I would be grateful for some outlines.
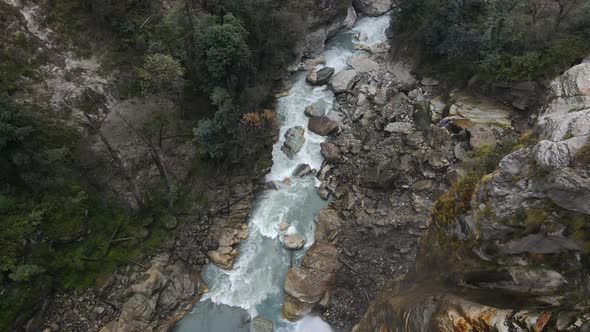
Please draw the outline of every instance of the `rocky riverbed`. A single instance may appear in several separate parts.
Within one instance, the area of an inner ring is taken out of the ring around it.
[[[286,317],[295,318],[313,310],[320,310],[325,320],[338,329],[349,330],[358,322],[375,299],[393,296],[391,280],[417,277],[416,270],[424,274],[442,261],[453,261],[474,238],[478,245],[470,249],[482,260],[494,263],[482,271],[456,271],[448,266],[441,267],[443,275],[450,274],[455,285],[512,292],[480,304],[482,295],[464,298],[442,288],[423,292],[440,298],[439,315],[454,306],[464,308],[463,320],[469,321],[488,312],[505,321],[510,310],[502,311],[495,307],[518,297],[513,292],[529,297],[528,304],[516,304],[508,309],[524,312],[531,326],[546,326],[551,313],[536,309],[532,295],[543,297],[544,305],[558,306],[562,302],[556,298],[565,285],[583,285],[583,267],[575,258],[585,240],[572,240],[571,235],[584,238],[584,232],[572,225],[558,222],[561,217],[585,219],[586,169],[578,159],[588,144],[588,125],[586,117],[587,64],[576,66],[550,84],[547,100],[542,103],[531,102],[544,91],[534,82],[520,82],[507,86],[477,87],[467,90],[458,90],[439,79],[413,76],[411,61],[393,55],[385,44],[366,49],[368,53],[347,58],[348,68],[334,73],[326,82],[338,97],[329,120],[311,104],[305,114],[325,124],[323,134],[332,134],[329,142],[322,144],[322,155],[327,159],[318,171],[320,196],[334,199],[317,217],[316,241],[337,248],[337,254],[325,260],[337,259],[339,264],[308,274],[309,261],[291,271],[284,287],[288,295],[283,311]],[[531,268],[537,263],[526,255],[554,255],[572,254],[563,263],[577,271],[569,278],[564,275],[564,267]],[[456,216],[455,229],[438,225],[446,212],[440,207],[448,200],[453,209],[467,208]],[[385,314],[378,300],[368,316],[384,325],[358,325],[363,331],[380,326],[397,327],[390,321],[381,322],[378,315],[395,316],[395,312]],[[463,198],[455,191],[472,177],[482,178],[474,195]],[[412,307],[416,325],[407,331],[422,330],[421,309]],[[534,222],[537,228],[522,231],[526,224],[513,225],[524,214],[523,222]],[[439,325],[442,330],[458,325],[457,318]],[[462,270],[472,261],[460,257]],[[310,260],[316,254],[313,247],[305,257]],[[503,236],[515,236],[511,241],[502,241]],[[310,74],[313,79],[321,76],[319,72]],[[435,282],[422,286],[436,288]],[[572,292],[584,291],[574,286]]]
[[[590,189],[589,175],[590,103],[590,63],[578,64],[545,87],[531,81],[458,89],[440,78],[416,76],[411,62],[398,50],[391,50],[389,42],[368,46],[362,43],[372,36],[356,35],[358,53],[346,58],[346,68],[312,68],[326,60],[313,57],[338,30],[351,27],[359,14],[379,16],[391,8],[392,1],[354,0],[354,8],[337,9],[329,0],[323,6],[329,15],[310,18],[308,37],[298,45],[298,52],[308,58],[290,70],[305,70],[307,83],[327,87],[337,95],[334,105],[303,104],[310,126],[289,128],[281,151],[292,157],[303,148],[305,130],[330,138],[320,146],[325,161],[317,171],[302,164],[292,176],[301,178],[313,173],[319,179],[318,196],[331,200],[315,218],[315,242],[297,265],[288,270],[284,287],[283,317],[294,320],[316,311],[336,330],[373,331],[377,329],[408,331],[468,329],[497,330],[514,329],[571,331],[589,329],[587,260]],[[138,258],[103,280],[93,289],[56,294],[44,303],[38,316],[29,321],[28,330],[65,331],[157,331],[169,329],[208,289],[201,279],[201,267],[209,261],[224,269],[231,269],[238,254],[238,244],[249,237],[247,220],[253,205],[253,193],[261,186],[260,175],[237,171],[226,179],[203,182],[212,212],[170,216],[169,229],[176,235],[157,256]],[[105,133],[122,144],[129,140],[117,134],[115,119],[104,118]],[[168,160],[182,160],[194,151],[187,145],[171,147]],[[288,249],[300,249],[307,241],[290,233],[282,238]],[[172,173],[178,177],[190,175],[186,161],[175,164]],[[138,149],[120,147],[129,160],[141,154]],[[267,189],[292,182],[289,178],[282,183],[264,184]],[[139,172],[148,180],[153,168]]]

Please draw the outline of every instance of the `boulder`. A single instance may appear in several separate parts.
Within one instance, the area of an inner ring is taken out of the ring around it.
[[[324,242],[316,242],[305,255],[300,267],[292,268],[288,272],[284,286],[286,295],[283,307],[283,316],[288,319],[294,320],[309,312],[323,299],[333,286],[336,278],[336,272],[341,268],[341,264],[337,258],[338,254],[338,249],[330,243]]]
[[[299,267],[290,269],[287,275],[284,287],[286,293],[300,301],[311,304],[319,302],[330,284],[335,281],[335,274],[303,267]]]
[[[289,234],[284,236],[283,241],[283,245],[288,249],[293,250],[297,250],[301,249],[305,245],[306,241],[305,237],[302,236],[297,234]]]
[[[274,326],[273,322],[267,319],[260,317],[256,317],[250,322],[249,331],[250,332],[273,332],[274,330]]]
[[[315,238],[316,241],[328,241],[332,235],[340,229],[344,223],[344,220],[341,215],[336,204],[330,203],[321,210],[320,212],[315,218],[316,225]]]
[[[304,110],[304,114],[309,117],[316,117],[325,115],[327,111],[328,105],[323,101],[319,101],[314,103],[309,106]]]
[[[339,127],[339,123],[331,119],[326,116],[322,116],[320,117],[313,117],[309,120],[308,129],[313,132],[317,134],[322,136],[326,136],[336,131]]]
[[[292,176],[301,178],[311,174],[312,171],[310,166],[307,164],[299,164],[294,171],[293,170]]]
[[[387,69],[391,74],[395,76],[395,80],[399,83],[402,89],[412,91],[417,82],[417,81],[411,72],[415,68],[407,61],[398,60],[400,61],[392,61],[387,63]]]
[[[180,305],[184,306],[195,301],[206,290],[195,270],[180,260],[172,262],[165,253],[154,257],[149,268],[144,272],[145,277],[137,279],[137,283],[133,284],[125,291],[129,296],[121,308],[117,317],[102,327],[101,332],[129,331],[130,332],[167,330],[169,322],[162,319],[175,312]],[[110,308],[96,305],[93,309],[93,314],[107,317]],[[66,326],[65,330],[70,330]]]
[[[392,8],[394,3],[393,0],[353,0],[353,5],[356,10],[361,13],[370,16],[380,16],[388,11]]]
[[[318,194],[320,197],[321,198],[325,200],[328,200],[330,193],[325,183],[323,183],[319,186],[318,190]]]
[[[470,136],[469,143],[473,149],[480,149],[486,146],[491,148],[495,148],[497,143],[495,134],[491,126],[483,124],[477,124],[472,127],[466,129]]]
[[[329,82],[330,78],[334,75],[335,69],[331,67],[325,67],[318,70],[313,71],[308,74],[306,79],[310,84],[315,85],[323,85]]]
[[[343,93],[349,91],[353,86],[356,82],[357,78],[357,72],[352,69],[344,70],[339,72],[332,76],[329,84],[331,89],[337,94]]]
[[[334,162],[338,160],[340,156],[340,152],[338,147],[334,144],[330,142],[322,142],[320,145],[321,153],[324,158],[329,162]]]
[[[285,140],[281,149],[287,156],[292,157],[302,148],[305,142],[304,134],[305,132],[304,128],[300,126],[289,128],[284,135]]]
[[[545,140],[541,140],[533,149],[533,155],[537,164],[545,169],[560,169],[569,166],[574,156],[572,156],[570,150],[565,142],[556,142]]]
[[[315,304],[312,304],[300,301],[285,293],[285,299],[282,308],[281,312],[283,317],[291,321],[295,321],[311,312]]]
[[[276,181],[269,181],[265,183],[264,186],[267,190],[278,190],[279,188],[279,187]]]
[[[527,309],[520,310],[499,308],[483,305],[448,293],[441,289],[421,284],[410,289],[398,292],[388,289],[386,294],[380,294],[372,304],[363,318],[352,330],[353,332],[376,331],[393,331],[404,332],[429,331],[545,331],[553,312],[542,308],[533,310]],[[397,284],[395,289],[401,287]]]
[[[435,123],[439,122],[444,116],[445,109],[447,108],[447,104],[444,99],[445,98],[441,95],[438,96],[430,100],[430,110],[432,122]]]
[[[394,122],[389,124],[383,129],[386,131],[391,133],[410,134],[414,133],[415,132],[415,128],[413,124],[404,122]]]
[[[373,60],[365,53],[357,54],[352,56],[347,59],[347,64],[351,66],[357,73],[365,73],[370,72],[375,70],[379,67],[378,63]]]
[[[566,238],[555,236],[546,236],[542,234],[533,234],[514,240],[513,240],[501,245],[499,249],[501,254],[505,255],[528,254],[555,254],[570,251],[581,251],[580,247],[574,242]]]
[[[553,202],[564,208],[590,215],[590,178],[587,177],[577,172],[571,168],[566,168],[554,172],[554,180],[548,187],[547,193]]]
[[[289,222],[284,221],[279,224],[279,230],[283,232],[288,230],[291,225]]]
[[[229,270],[232,269],[233,265],[234,257],[233,257],[228,253],[222,253],[218,251],[209,251],[207,254],[209,258],[214,264],[223,269]]]
[[[475,97],[462,92],[456,92],[451,94],[451,96],[453,103],[450,108],[449,113],[450,116],[458,116],[466,119],[473,123],[480,124],[491,124],[501,126],[510,126],[512,122],[510,118],[513,112],[511,108],[497,102],[488,98],[480,97]]]

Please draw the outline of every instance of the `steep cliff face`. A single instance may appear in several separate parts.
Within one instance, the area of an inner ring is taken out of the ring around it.
[[[514,151],[504,157],[495,171],[482,177],[466,177],[454,183],[448,192],[435,203],[430,231],[423,240],[416,270],[417,283],[394,283],[381,294],[355,329],[361,331],[387,330],[396,331],[567,331],[590,328],[586,311],[588,307],[588,264],[590,209],[590,63],[583,63],[573,67],[551,82],[547,100],[537,119],[535,133],[524,134]],[[434,279],[446,281],[446,287],[434,288]]]
[[[316,7],[307,18],[305,24],[306,33],[302,40],[299,41],[296,46],[296,52],[299,58],[317,55],[322,50],[327,39],[336,34],[339,30],[352,27],[356,20],[357,14],[353,8],[351,0],[321,0],[316,2]]]

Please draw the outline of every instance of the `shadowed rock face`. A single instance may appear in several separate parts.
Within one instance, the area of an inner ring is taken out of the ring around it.
[[[494,172],[475,180],[468,188],[465,182],[455,182],[455,186],[434,205],[431,227],[424,240],[415,275],[423,277],[420,282],[402,286],[395,282],[383,291],[353,331],[574,331],[590,329],[590,317],[584,313],[589,303],[581,299],[588,297],[587,255],[590,233],[585,226],[590,222],[590,166],[587,162],[590,140],[590,63],[584,63],[573,67],[552,82],[546,104],[540,111],[536,126],[539,140],[524,144],[503,158]],[[507,119],[505,111],[496,108],[491,117],[484,111],[490,107],[478,103],[473,104],[467,97],[456,97],[450,113],[467,118],[478,126],[489,125],[489,119],[500,125]],[[470,124],[468,128],[479,128],[471,132],[472,146],[485,143],[487,135],[483,129]],[[431,281],[439,276],[454,285],[455,289],[434,288]],[[448,209],[463,204],[461,209]]]
[[[354,0],[353,3],[354,7],[360,12],[366,15],[371,16],[378,16],[383,14],[391,9],[393,5],[393,0]]]
[[[130,291],[133,295],[123,304],[119,317],[104,326],[99,332],[136,331],[158,331],[168,329],[175,321],[158,321],[158,315],[163,314],[176,310],[179,305],[185,301],[198,299],[206,290],[206,286],[201,282],[200,275],[181,260],[169,265],[169,255],[161,255],[154,258],[149,269],[145,273],[144,278],[132,286]]]
[[[387,331],[406,332],[426,331],[433,332],[502,331],[542,331],[552,316],[551,311],[535,310],[527,310],[515,311],[511,309],[503,309],[479,304],[450,294],[443,289],[423,288],[417,287],[408,292],[397,293],[395,297],[384,297],[376,300],[360,323],[353,328],[353,332]]]
[[[284,287],[286,293],[282,311],[283,316],[290,320],[296,320],[309,313],[318,305],[327,303],[329,299],[331,290],[336,280],[336,273],[341,269],[341,264],[338,258],[338,250],[332,243],[328,242],[333,232],[337,230],[343,221],[340,217],[339,213],[333,205],[327,205],[320,213],[316,219],[317,226],[315,232],[315,242],[311,248],[307,251],[301,264],[301,266],[289,269]]]

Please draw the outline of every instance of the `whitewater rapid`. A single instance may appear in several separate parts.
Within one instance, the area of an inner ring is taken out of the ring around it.
[[[293,264],[298,265],[305,252],[314,242],[314,218],[326,203],[317,194],[318,181],[313,177],[291,179],[291,185],[280,184],[279,189],[266,191],[257,197],[249,222],[250,237],[239,245],[240,254],[235,263],[233,270],[227,271],[210,264],[205,268],[203,276],[210,290],[195,307],[192,313],[187,315],[178,325],[174,331],[243,331],[239,317],[246,311],[252,318],[259,316],[274,321],[276,331],[331,331],[331,327],[318,317],[307,316],[294,324],[281,318],[281,310],[284,294],[283,284],[290,264],[290,253],[282,245],[282,235],[277,226],[284,220],[292,224],[287,232],[303,235],[307,241],[304,249],[294,253]],[[316,102],[322,101],[329,111],[327,115],[332,116],[335,95],[327,86],[313,87],[306,82],[306,73],[299,73],[293,76],[293,83],[288,95],[277,100],[277,112],[280,125],[280,139],[273,147],[273,166],[267,177],[267,181],[281,181],[290,176],[299,164],[306,164],[319,171],[323,161],[320,151],[320,144],[326,139],[307,130],[309,118],[304,115],[304,108]],[[339,71],[347,68],[346,59],[358,51],[354,45],[361,44],[371,47],[386,40],[385,31],[389,24],[389,14],[379,17],[363,17],[358,20],[352,29],[339,33],[329,41],[323,53],[326,63],[317,67],[330,66]],[[281,150],[284,140],[284,132],[295,126],[306,128],[304,146],[293,158],[289,158]]]

